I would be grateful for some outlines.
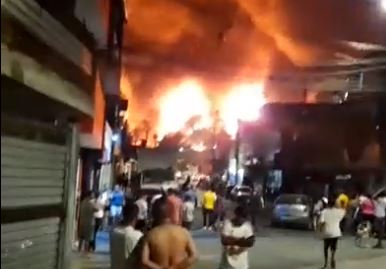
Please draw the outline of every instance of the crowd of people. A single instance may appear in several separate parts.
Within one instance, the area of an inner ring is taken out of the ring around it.
[[[91,251],[95,251],[96,247],[96,240],[97,232],[102,229],[106,229],[110,226],[114,226],[122,220],[123,212],[123,208],[127,199],[123,189],[118,185],[111,191],[106,188],[100,193],[90,191],[85,194],[80,204],[79,210],[78,227],[78,237],[79,241],[78,245],[79,251],[89,252]]]
[[[115,269],[126,268],[140,268],[144,266],[151,269],[174,268],[187,269],[194,263],[197,257],[197,253],[194,242],[189,231],[194,223],[197,204],[201,205],[203,224],[203,229],[210,231],[219,231],[223,247],[223,251],[219,265],[219,269],[245,269],[249,268],[248,259],[248,249],[254,245],[255,237],[256,208],[252,209],[251,204],[257,204],[261,200],[259,195],[255,194],[244,203],[239,203],[231,216],[225,212],[224,195],[213,186],[208,186],[203,193],[202,197],[198,198],[196,192],[188,185],[178,190],[173,188],[164,190],[161,194],[149,197],[144,193],[139,193],[135,199],[131,194],[123,191],[120,187],[116,186],[114,190],[109,192],[103,192],[98,196],[90,191],[80,205],[79,238],[79,250],[95,251],[96,234],[98,230],[111,226],[110,235],[111,268]],[[346,194],[342,192],[333,198],[324,197],[317,202],[314,208],[315,225],[322,236],[324,244],[324,269],[329,263],[332,269],[336,267],[335,255],[338,248],[338,243],[345,230],[345,224],[350,206],[354,205],[358,208],[357,213],[359,221],[370,221],[377,235],[377,243],[376,248],[382,248],[382,240],[385,228],[386,200],[386,194],[382,192],[373,197],[369,195],[359,195],[354,203]]]
[[[179,207],[186,207],[193,208],[194,204],[191,200],[188,195],[184,195],[184,203],[182,204],[174,190],[169,190],[167,196],[157,199],[151,207],[151,213],[152,224],[147,231],[141,231],[136,228],[141,216],[139,207],[137,202],[126,205],[123,211],[123,220],[119,226],[113,229],[111,233],[111,264],[113,269],[128,268],[143,268],[158,269],[169,268],[184,269],[191,268],[198,256],[195,244],[188,229],[191,222],[191,218],[185,219],[180,217],[175,214]],[[243,206],[238,206],[235,210],[232,218],[225,220],[221,232],[221,240],[223,247],[223,254],[218,268],[225,269],[241,269],[248,268],[248,249],[253,246],[255,238],[253,228],[248,219],[248,213]]]
[[[383,240],[385,228],[386,206],[386,193],[382,192],[373,197],[370,195],[359,195],[350,205],[350,199],[345,193],[341,192],[337,197],[328,199],[325,197],[318,201],[314,209],[315,213],[318,217],[317,222],[317,229],[321,232],[324,243],[324,264],[323,268],[327,268],[330,254],[330,264],[331,268],[336,268],[336,263],[335,256],[338,246],[339,237],[341,238],[345,230],[347,217],[350,206],[357,208],[356,213],[359,222],[365,221],[369,221],[373,227],[371,233],[376,233],[377,242],[374,248],[383,248],[382,240]]]

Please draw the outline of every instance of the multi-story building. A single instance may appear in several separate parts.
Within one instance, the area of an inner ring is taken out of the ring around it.
[[[114,74],[110,80],[119,94],[120,66],[120,56],[114,58],[116,48],[114,40],[122,40],[116,36],[122,33],[118,13],[123,11],[119,1],[95,1],[71,0],[61,1],[39,0],[4,0],[1,4],[1,30],[2,34],[1,47],[1,161],[1,217],[2,254],[1,265],[5,268],[70,268],[69,259],[75,227],[76,203],[76,185],[79,184],[78,178],[90,177],[110,145],[104,139],[104,133],[109,133],[112,138],[112,132],[105,132],[106,127],[105,109],[106,73]],[[100,11],[91,15],[94,22],[106,26],[93,29],[85,18],[90,17],[90,10],[80,8],[81,4],[86,2],[98,3]],[[99,47],[104,42],[105,48]],[[96,29],[100,35],[96,35]]]

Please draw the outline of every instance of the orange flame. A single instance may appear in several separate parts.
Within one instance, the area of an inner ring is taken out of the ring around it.
[[[260,115],[260,110],[262,106],[266,103],[266,99],[264,95],[264,87],[263,83],[251,83],[249,84],[242,84],[234,86],[227,96],[223,100],[220,110],[220,115],[224,123],[224,127],[228,134],[234,137],[237,131],[238,127],[238,120],[247,121],[253,121],[259,119]]]
[[[160,138],[164,137],[167,133],[174,133],[183,130],[186,126],[187,122],[192,118],[199,115],[200,119],[194,128],[200,129],[209,127],[211,125],[210,118],[210,114],[211,106],[209,101],[203,90],[202,86],[196,80],[188,80],[183,82],[160,99],[160,115],[158,128],[157,132]]]
[[[161,139],[166,135],[171,133],[182,132],[188,136],[192,134],[194,130],[204,129],[212,127],[215,121],[211,113],[214,109],[213,104],[205,93],[202,85],[197,80],[186,80],[178,85],[161,98],[159,105],[160,112],[157,133]],[[238,120],[247,121],[253,121],[259,119],[260,115],[260,108],[266,103],[266,99],[264,95],[264,85],[260,81],[259,83],[244,83],[233,86],[229,92],[224,97],[220,99],[219,114],[223,127],[228,134],[234,137],[237,131]],[[204,144],[200,144],[197,148],[201,151]],[[193,122],[190,120],[196,117]]]

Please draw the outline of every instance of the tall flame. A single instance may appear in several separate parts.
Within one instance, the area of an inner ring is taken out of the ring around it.
[[[161,98],[160,103],[160,110],[158,130],[158,134],[161,138],[170,133],[174,133],[183,130],[190,119],[196,116],[200,116],[200,121],[198,122],[196,128],[205,128],[209,127],[211,123],[210,118],[211,105],[203,90],[202,86],[196,80],[187,80],[178,85]]]
[[[182,131],[187,136],[191,135],[195,130],[213,127],[216,121],[211,113],[214,109],[213,105],[204,91],[200,83],[194,80],[186,80],[174,87],[160,99],[160,116],[157,131],[160,139],[168,134]],[[238,125],[238,120],[247,121],[253,121],[259,119],[260,115],[260,109],[266,102],[264,94],[264,84],[260,83],[244,83],[233,86],[229,92],[224,97],[220,99],[219,114],[223,127],[228,134],[234,137],[237,131]]]
[[[222,119],[224,123],[224,127],[228,134],[234,137],[237,131],[238,127],[238,120],[247,121],[253,121],[259,119],[260,115],[260,110],[262,106],[266,103],[266,99],[264,95],[264,87],[263,83],[251,83],[249,84],[242,84],[234,86],[230,92],[224,97],[220,110],[220,114]]]

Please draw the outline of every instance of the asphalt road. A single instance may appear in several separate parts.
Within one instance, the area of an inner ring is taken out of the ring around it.
[[[255,246],[249,250],[250,269],[270,269],[285,268],[287,269],[320,268],[323,263],[322,241],[312,232],[266,228],[262,232],[258,233]],[[352,237],[345,237],[339,243],[339,248],[337,254],[337,268],[348,268],[352,269],[361,268],[366,268],[377,269],[385,268],[386,262],[386,250],[360,249],[355,247],[354,242]],[[193,232],[200,254],[200,259],[194,269],[212,268],[218,268],[221,255],[221,246],[217,234],[205,231],[197,231]]]
[[[298,230],[276,229],[265,227],[257,233],[255,246],[249,250],[250,269],[276,269],[280,268],[291,269],[315,269],[320,268],[323,262],[322,241],[312,232]],[[386,250],[361,249],[356,247],[352,237],[345,237],[339,243],[339,247],[337,255],[337,268],[342,269],[384,269],[386,262]],[[219,240],[218,233],[201,230],[192,231],[199,253],[199,260],[193,269],[213,269],[218,268],[221,255],[221,245]],[[102,234],[99,239],[97,253],[88,258],[81,257],[76,253],[72,269],[109,269],[109,254],[107,234]]]

